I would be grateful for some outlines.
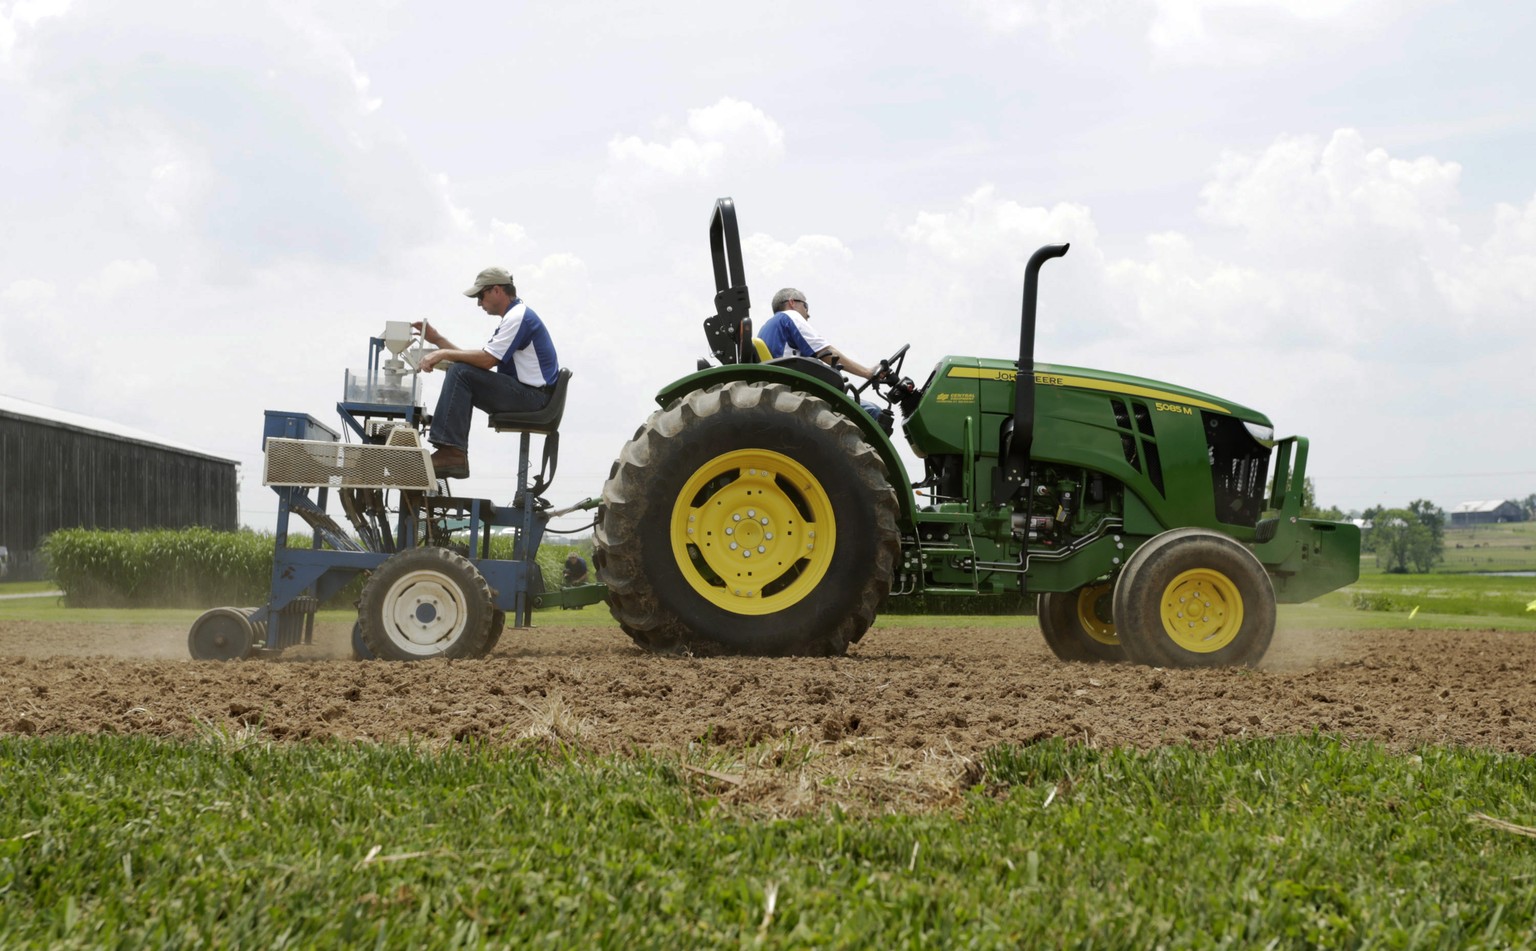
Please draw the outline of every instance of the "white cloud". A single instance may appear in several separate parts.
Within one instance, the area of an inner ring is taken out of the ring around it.
[[[498,219],[493,219],[491,223],[491,229],[494,234],[516,244],[525,244],[528,240],[526,229],[521,225],[514,222],[504,222]]]
[[[275,7],[275,12],[293,32],[303,37],[312,57],[328,61],[334,68],[347,76],[355,93],[355,107],[360,114],[372,113],[382,106],[382,99],[370,96],[371,80],[361,69],[351,51],[334,29],[319,19],[317,12],[307,5],[283,4]]]
[[[488,226],[482,226],[470,209],[458,203],[454,186],[446,174],[433,175],[433,181],[454,233],[454,246],[463,240],[484,244],[492,255],[522,254],[530,249],[533,244],[523,224],[516,222],[511,222],[492,216]]]
[[[998,197],[995,186],[987,185],[975,190],[953,211],[935,213],[919,212],[913,223],[901,230],[902,238],[931,254],[952,261],[964,260],[984,264],[994,264],[1002,260],[1026,260],[1039,245],[1060,243],[1065,240],[1091,244],[1097,237],[1097,229],[1087,208],[1072,203],[1060,203],[1050,208],[1024,206],[1012,200]],[[987,261],[978,261],[977,254],[984,255]]]
[[[1030,0],[968,0],[968,10],[988,28],[997,32],[1006,33],[1043,28],[1056,40],[1060,41],[1071,34],[1105,18],[1114,10],[1126,8],[1134,0]]]
[[[1395,18],[1406,16],[1417,3],[1412,0],[1149,0],[1152,16],[1146,39],[1155,55],[1165,61],[1187,65],[1253,66],[1307,52],[1316,36],[1378,31]]]
[[[0,8],[0,63],[10,58],[18,42],[22,30],[33,27],[44,19],[63,16],[69,11],[72,0],[17,0],[9,6],[9,11]]]
[[[1080,0],[968,0],[967,10],[987,28],[997,33],[1046,32],[1056,43],[1088,33],[1137,33],[1154,60],[1178,66],[1251,67],[1308,54],[1318,38],[1374,32],[1431,0]]]
[[[1514,334],[1536,342],[1532,333],[1533,318],[1536,314],[1536,197],[1522,208],[1502,203],[1495,208],[1491,233],[1479,248],[1465,248],[1453,259],[1452,266],[1437,269],[1435,275],[1436,287],[1462,323],[1484,327],[1491,333]]]
[[[78,0],[69,16],[33,36],[14,89],[27,97],[25,155],[51,149],[70,157],[32,180],[35,192],[70,189],[80,207],[111,208],[116,217],[91,222],[103,242],[121,231],[149,232],[183,244],[179,258],[211,262],[228,279],[287,257],[310,257],[347,265],[394,253],[442,235],[451,226],[437,184],[418,163],[369,93],[369,81],[345,47],[294,5],[254,4],[241,9],[239,42],[208,42],[227,29],[228,12],[221,7],[128,5]]]
[[[538,287],[541,299],[554,299],[565,305],[575,305],[585,294],[589,283],[587,266],[581,258],[568,252],[557,252],[546,255],[536,262],[519,265],[514,273],[515,279],[530,287]]]
[[[71,385],[57,369],[59,347],[68,348],[75,342],[66,335],[61,340],[54,314],[57,293],[54,284],[38,278],[22,278],[11,281],[0,290],[0,393],[49,403],[60,386]]]
[[[156,282],[159,278],[159,270],[153,262],[141,258],[133,260],[115,260],[104,266],[98,275],[85,283],[85,289],[90,293],[108,299],[115,297],[131,289]]]
[[[0,302],[17,306],[21,308],[31,308],[50,302],[55,297],[55,288],[51,283],[35,278],[14,280],[0,292]]]
[[[682,130],[669,134],[664,123],[659,140],[646,140],[637,135],[616,135],[608,143],[610,166],[632,173],[653,173],[669,178],[689,178],[708,179],[720,175],[727,167],[754,166],[779,160],[784,153],[784,134],[780,125],[752,103],[725,97],[709,107],[690,109]]]
[[[978,187],[951,210],[918,213],[898,234],[908,247],[902,299],[926,320],[938,316],[944,331],[960,334],[977,353],[997,355],[1016,353],[1022,302],[1022,280],[1028,259],[1043,245],[1071,244],[1066,260],[1046,265],[1040,285],[1039,327],[1055,334],[1058,342],[1091,340],[1114,332],[1114,322],[1125,319],[1125,308],[1112,304],[1097,227],[1087,207],[1065,202],[1048,207],[1026,205],[999,195],[994,185]]]
[[[1177,232],[1148,236],[1145,259],[1120,259],[1109,264],[1106,275],[1111,285],[1122,291],[1122,300],[1134,307],[1134,326],[1166,336],[1238,342],[1248,339],[1256,329],[1272,322],[1281,309],[1282,291],[1269,275],[1258,269],[1219,261],[1198,250],[1188,237]]]
[[[1367,342],[1418,362],[1443,359],[1474,345],[1461,331],[1502,326],[1530,299],[1530,282],[1524,276],[1532,245],[1520,223],[1525,216],[1509,208],[1501,211],[1488,244],[1474,254],[1459,225],[1461,166],[1431,157],[1399,158],[1367,145],[1359,131],[1341,128],[1324,143],[1312,137],[1283,137],[1258,154],[1227,153],[1217,164],[1213,179],[1202,191],[1201,217],[1227,234],[1222,255],[1268,274],[1280,321],[1275,326],[1304,337]]]
[[[752,234],[743,239],[743,258],[752,262],[753,274],[769,279],[769,283],[786,281],[812,284],[821,276],[832,277],[831,272],[846,268],[853,258],[852,252],[838,238],[827,235],[803,235],[789,243],[781,242],[765,234]]]
[[[1340,236],[1350,241],[1399,235],[1425,242],[1455,241],[1457,234],[1445,215],[1458,202],[1459,164],[1424,157],[1408,160],[1394,158],[1381,148],[1367,148],[1363,136],[1354,129],[1335,131],[1324,146],[1312,137],[1283,137],[1259,155],[1226,152],[1215,167],[1215,180],[1202,189],[1202,215],[1216,224],[1238,228],[1269,250],[1303,250],[1317,234]]]

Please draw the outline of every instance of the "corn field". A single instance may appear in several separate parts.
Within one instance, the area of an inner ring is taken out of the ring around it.
[[[175,530],[119,531],[68,529],[51,533],[41,546],[49,577],[63,592],[70,607],[156,607],[205,608],[223,605],[257,605],[267,602],[270,587],[275,536],[248,530],[221,532],[201,527]],[[537,555],[547,589],[559,588],[565,557],[576,545],[542,545]],[[362,575],[331,598],[326,607],[350,608],[361,594]],[[491,557],[511,558],[512,537],[499,536],[492,539]],[[289,547],[308,548],[312,542],[308,535],[289,535]]]

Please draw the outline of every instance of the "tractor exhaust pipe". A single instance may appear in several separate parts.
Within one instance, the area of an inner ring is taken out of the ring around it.
[[[1012,434],[1003,464],[1003,480],[1013,491],[1006,493],[1011,496],[1027,479],[1034,427],[1035,405],[1034,354],[1039,270],[1047,260],[1063,256],[1069,251],[1070,243],[1040,247],[1031,257],[1026,267],[1023,290],[1022,321]]]

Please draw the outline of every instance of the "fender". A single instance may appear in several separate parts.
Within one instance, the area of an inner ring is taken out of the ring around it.
[[[657,393],[656,400],[659,406],[665,407],[692,392],[737,381],[752,383],[780,383],[796,391],[822,399],[860,428],[866,440],[876,449],[886,467],[890,483],[896,494],[902,520],[909,526],[915,521],[914,494],[905,467],[890,438],[846,391],[839,390],[814,377],[783,366],[738,363],[707,368],[676,380]]]

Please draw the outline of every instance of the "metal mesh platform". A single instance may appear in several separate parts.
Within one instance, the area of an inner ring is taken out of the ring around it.
[[[437,486],[427,449],[419,445],[418,433],[403,427],[390,432],[387,446],[353,444],[269,437],[266,442],[264,486],[281,486],[431,490]]]

